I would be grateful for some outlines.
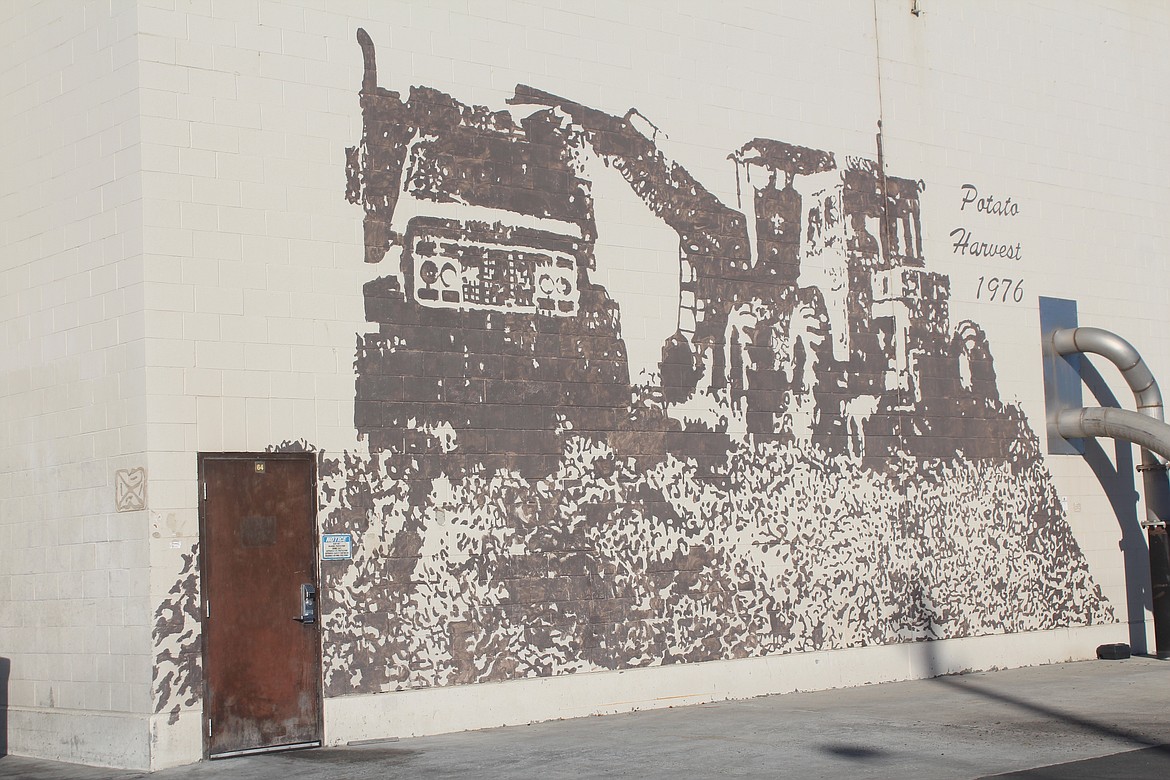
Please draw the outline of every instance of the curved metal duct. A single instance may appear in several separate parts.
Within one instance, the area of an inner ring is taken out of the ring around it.
[[[1164,419],[1162,396],[1156,380],[1135,348],[1123,338],[1107,330],[1090,327],[1056,329],[1052,335],[1054,351],[1059,354],[1090,353],[1100,355],[1110,360],[1119,369],[1135,396],[1138,409],[1144,414],[1160,421]]]
[[[1154,377],[1136,349],[1122,337],[1104,329],[1089,327],[1056,329],[1052,335],[1053,350],[1059,354],[1089,353],[1101,355],[1111,361],[1119,370],[1134,394],[1138,413],[1120,409],[1095,407],[1060,411],[1057,417],[1057,429],[1064,438],[1097,437],[1103,436],[1133,442],[1142,447],[1139,471],[1143,473],[1146,513],[1145,527],[1164,526],[1168,515],[1165,478],[1158,476],[1168,468],[1161,458],[1170,459],[1170,426],[1165,424],[1162,395]]]
[[[1158,658],[1170,657],[1170,537],[1167,533],[1166,521],[1170,514],[1170,492],[1167,485],[1167,465],[1162,459],[1170,460],[1170,425],[1165,424],[1162,396],[1156,380],[1135,348],[1123,338],[1107,330],[1089,327],[1056,329],[1052,334],[1053,350],[1059,354],[1089,353],[1101,355],[1116,365],[1134,394],[1138,412],[1108,407],[1069,409],[1059,412],[1056,419],[1057,430],[1064,438],[1105,437],[1132,442],[1141,446],[1141,464],[1137,470],[1142,473],[1146,519],[1142,524],[1148,535],[1155,635]]]
[[[1101,437],[1120,439],[1134,443],[1166,459],[1170,459],[1170,426],[1144,414],[1122,409],[1106,407],[1095,407],[1061,411],[1057,417],[1057,427],[1060,434],[1066,438]]]

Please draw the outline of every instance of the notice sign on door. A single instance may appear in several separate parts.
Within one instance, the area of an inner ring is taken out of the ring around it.
[[[353,550],[352,535],[348,533],[342,534],[323,534],[321,538],[321,560],[351,560],[353,556]]]

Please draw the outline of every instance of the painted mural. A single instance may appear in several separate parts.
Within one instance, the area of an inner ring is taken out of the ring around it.
[[[919,212],[922,182],[886,175],[883,163],[756,137],[728,154],[741,179],[741,204],[724,204],[658,147],[655,127],[633,109],[621,117],[521,84],[504,110],[471,105],[424,85],[403,94],[378,85],[374,43],[361,31],[365,70],[360,97],[365,133],[347,155],[347,198],[365,210],[365,259],[379,273],[363,290],[370,331],[358,337],[354,426],[369,449],[339,457],[325,490],[324,531],[351,531],[360,542],[353,564],[326,571],[326,689],[333,695],[1048,628],[1113,619],[1066,523],[1033,434],[1018,407],[1000,401],[990,346],[976,322],[949,323],[949,279],[925,268]],[[678,235],[678,300],[675,331],[663,343],[657,372],[631,378],[618,304],[594,278],[599,265],[593,184],[598,165],[617,172],[649,212]]]
[[[179,577],[155,611],[152,637],[157,651],[152,676],[152,687],[156,713],[168,713],[168,723],[172,725],[178,721],[181,711],[194,705],[203,698],[202,638],[199,603],[198,544],[181,556],[182,568]]]
[[[504,108],[476,106],[424,85],[402,93],[379,86],[374,43],[359,30],[365,68],[359,95],[364,135],[347,153],[345,197],[364,210],[365,259],[373,273],[363,292],[368,331],[356,337],[354,426],[360,446],[343,453],[319,453],[321,532],[354,534],[354,560],[321,563],[325,691],[328,696],[1052,628],[1114,621],[1064,517],[1034,433],[1019,408],[1000,399],[990,345],[978,323],[949,321],[949,278],[926,268],[919,209],[924,183],[887,174],[880,152],[874,161],[757,137],[727,152],[741,183],[738,203],[724,203],[659,147],[656,128],[635,109],[618,116],[521,84]],[[678,235],[677,306],[655,370],[631,373],[619,304],[599,281],[598,239],[607,226],[594,215],[597,173],[618,174],[648,214]],[[309,442],[284,442],[279,450],[314,450]],[[159,693],[160,709],[180,694]]]

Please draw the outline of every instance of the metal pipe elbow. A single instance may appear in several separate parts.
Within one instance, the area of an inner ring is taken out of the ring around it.
[[[1141,413],[1158,420],[1164,419],[1163,401],[1157,382],[1138,351],[1124,338],[1107,330],[1090,327],[1056,329],[1052,335],[1052,343],[1055,353],[1063,355],[1082,353],[1098,354],[1109,360],[1117,367],[1134,394],[1138,409]]]

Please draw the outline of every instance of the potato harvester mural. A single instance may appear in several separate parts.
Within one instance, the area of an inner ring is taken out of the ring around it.
[[[365,259],[378,273],[364,288],[366,317],[376,327],[357,339],[355,417],[361,451],[320,454],[322,531],[354,533],[354,561],[322,568],[326,694],[334,695],[1049,628],[1114,620],[1070,530],[1021,409],[1000,400],[988,341],[977,323],[949,324],[949,279],[925,268],[919,220],[920,182],[886,175],[884,164],[757,137],[728,155],[740,178],[745,210],[726,205],[661,150],[652,127],[635,109],[620,117],[521,84],[504,111],[469,105],[433,88],[413,86],[406,96],[377,85],[374,43],[359,30],[365,68],[360,97],[364,136],[347,154],[348,200],[365,208]],[[677,234],[679,301],[656,371],[631,379],[619,305],[599,282],[593,185],[598,171],[617,173],[652,216]]]

